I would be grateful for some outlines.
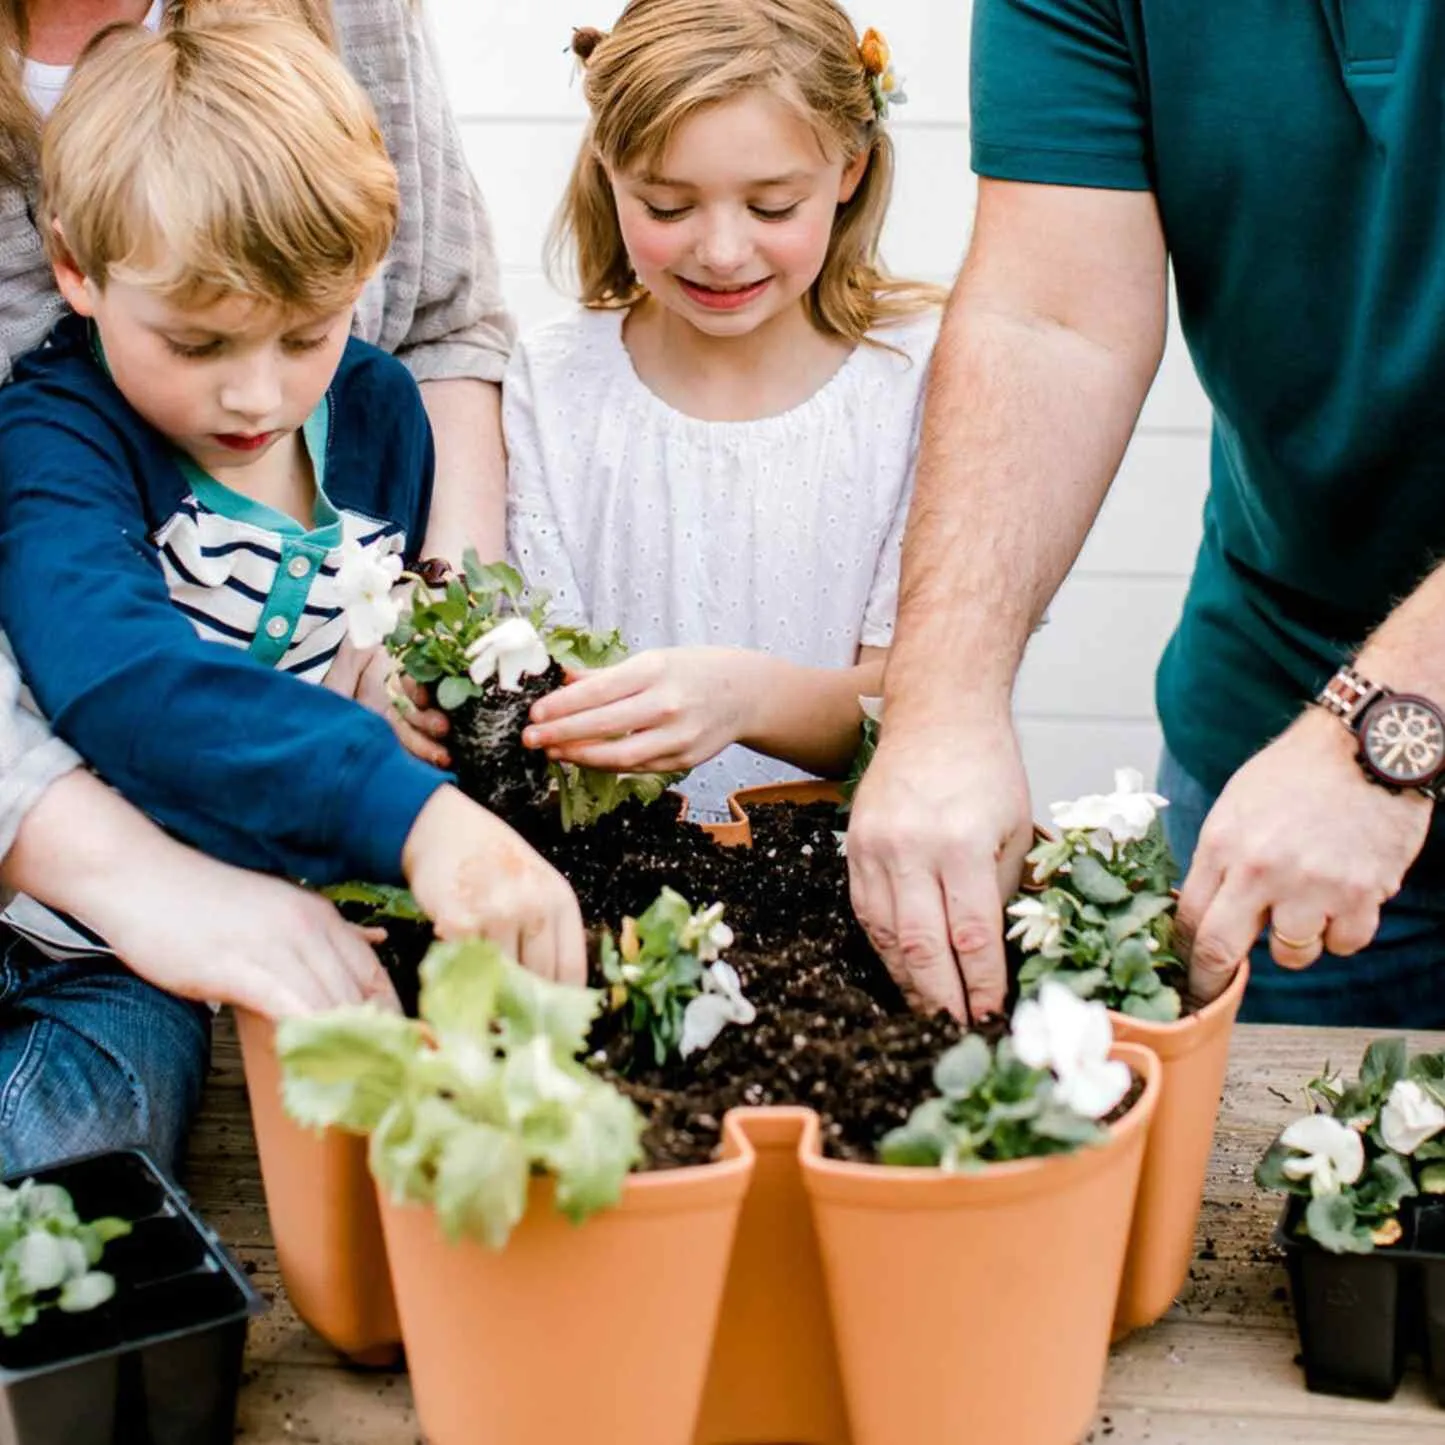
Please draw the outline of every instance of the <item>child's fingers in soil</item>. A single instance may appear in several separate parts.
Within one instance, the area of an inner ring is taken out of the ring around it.
[[[391,719],[393,728],[406,750],[424,762],[443,768],[449,767],[451,759],[448,750],[413,724],[411,719],[398,716]]]
[[[435,736],[443,736],[449,727],[449,722],[444,712],[434,707],[430,689],[403,673],[400,677],[400,685],[403,693],[409,702],[421,712],[431,715],[433,721],[429,723],[427,729]]]

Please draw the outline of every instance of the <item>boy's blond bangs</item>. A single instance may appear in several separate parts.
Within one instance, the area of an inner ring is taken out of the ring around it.
[[[79,64],[43,135],[41,229],[54,255],[67,254],[80,271],[102,286],[111,279],[136,284],[181,305],[204,304],[225,295],[246,295],[297,313],[323,313],[346,305],[386,254],[398,216],[398,184],[368,100],[324,42],[291,21],[224,13],[208,21],[156,35],[131,27],[103,34]]]
[[[867,150],[868,167],[853,199],[840,208],[823,270],[806,300],[810,318],[821,331],[857,344],[877,326],[918,314],[943,302],[943,288],[891,277],[881,265],[879,241],[892,190],[894,155],[891,139],[878,122],[852,23],[834,0],[631,0],[611,33],[600,41],[586,63],[584,90],[592,117],[550,237],[550,263],[559,280],[571,280],[585,306],[628,307],[644,295],[626,254],[607,170],[629,171],[659,162],[676,130],[697,111],[763,89],[793,109],[815,134],[823,151],[851,161]]]

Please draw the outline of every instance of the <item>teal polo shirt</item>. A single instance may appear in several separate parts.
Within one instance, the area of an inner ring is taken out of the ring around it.
[[[1017,181],[1155,192],[1174,269],[1182,328],[1214,414],[1211,479],[1202,542],[1181,620],[1159,667],[1156,697],[1167,742],[1185,769],[1214,790],[1294,717],[1334,669],[1445,554],[1445,4],[1440,0],[976,0],[972,57],[972,158],[979,175]]]

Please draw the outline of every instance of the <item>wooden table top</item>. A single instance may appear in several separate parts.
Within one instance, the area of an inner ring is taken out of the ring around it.
[[[1252,1182],[1253,1165],[1271,1138],[1301,1107],[1300,1086],[1327,1061],[1352,1073],[1373,1031],[1248,1025],[1236,1029],[1189,1286],[1165,1320],[1114,1347],[1095,1429],[1085,1438],[1094,1445],[1192,1445],[1228,1441],[1236,1445],[1345,1445],[1412,1445],[1445,1438],[1445,1410],[1435,1405],[1422,1376],[1412,1369],[1392,1402],[1358,1401],[1308,1393],[1295,1360],[1297,1349],[1284,1272],[1269,1242],[1280,1200],[1260,1193]],[[352,1373],[295,1318],[277,1278],[233,1026],[227,1014],[218,1021],[212,1078],[192,1142],[186,1182],[196,1205],[238,1257],[274,1307],[251,1326],[236,1438],[254,1445],[418,1445],[420,1435],[405,1375]],[[1411,1048],[1445,1047],[1445,1035],[1409,1034]]]

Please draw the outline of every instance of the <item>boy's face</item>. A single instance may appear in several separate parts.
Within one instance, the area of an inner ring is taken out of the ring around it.
[[[201,307],[181,307],[133,284],[112,280],[101,288],[72,268],[56,266],[60,289],[73,310],[94,320],[114,383],[133,409],[219,481],[255,465],[279,443],[296,432],[316,408],[334,376],[349,334],[352,305],[324,315],[301,316],[248,298],[232,297]]]

